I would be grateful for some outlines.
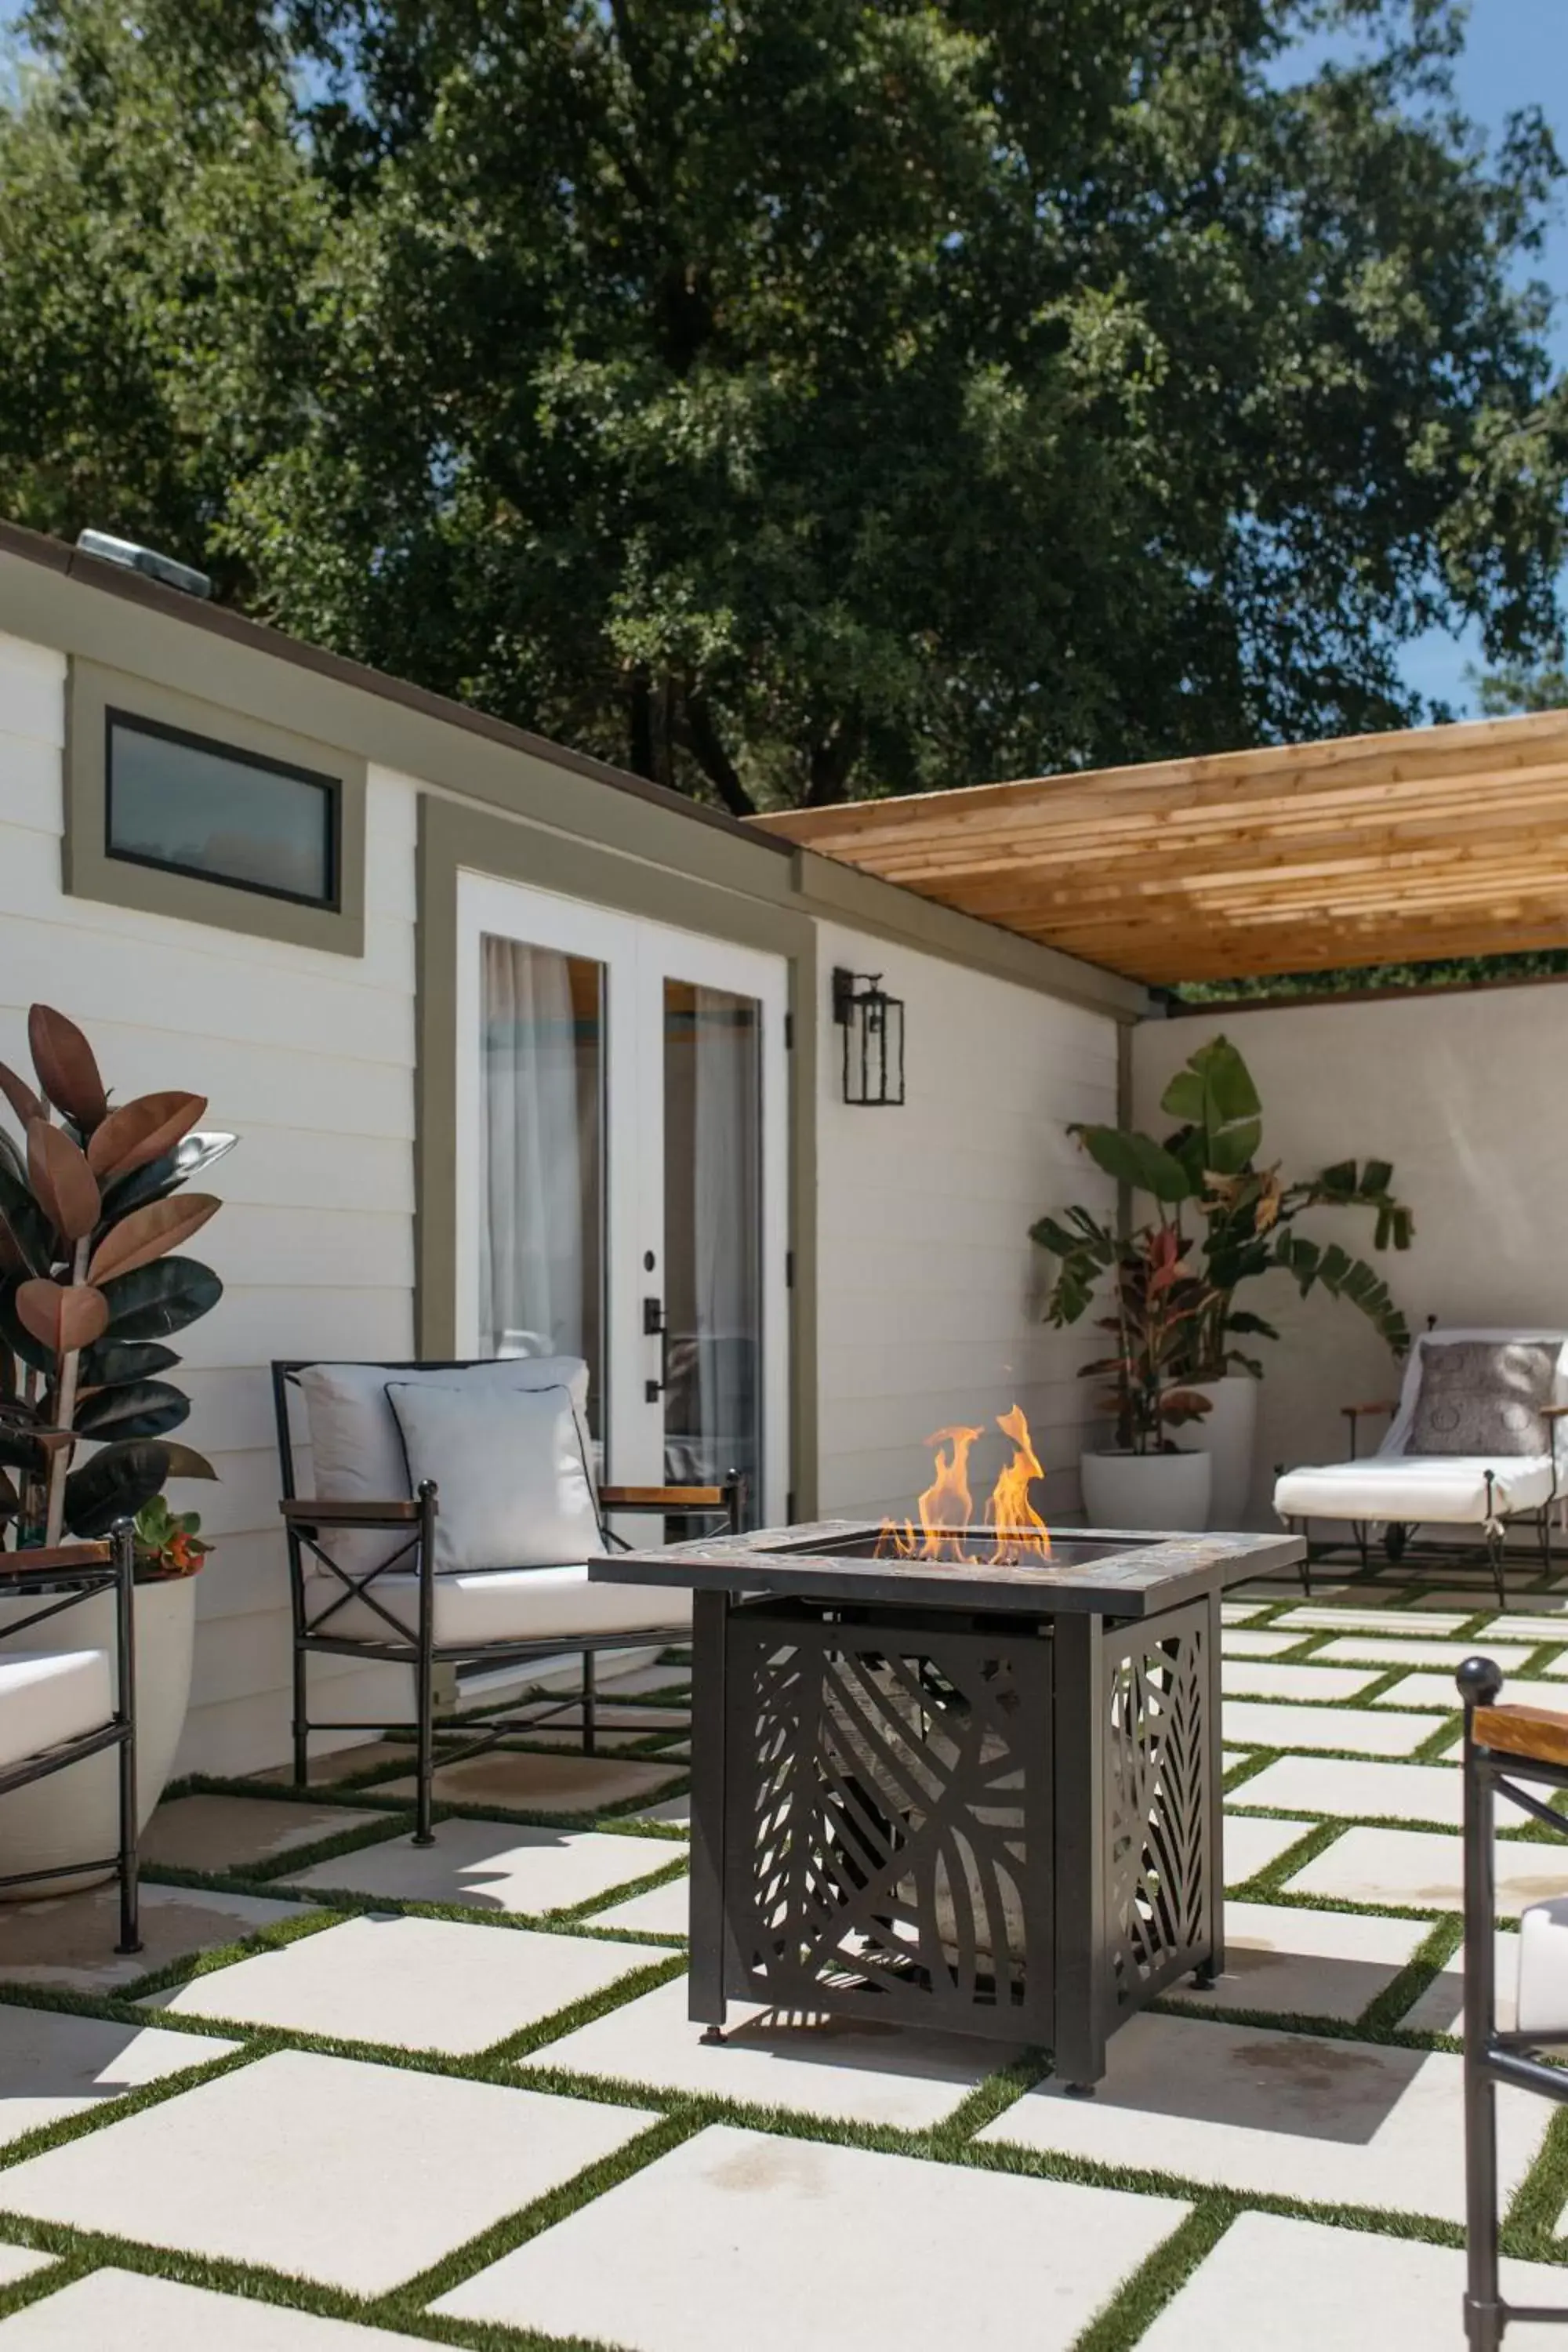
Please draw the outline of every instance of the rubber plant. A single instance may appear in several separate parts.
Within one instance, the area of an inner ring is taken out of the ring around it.
[[[0,1124],[0,1532],[11,1522],[17,1548],[97,1537],[154,1501],[170,1477],[216,1477],[208,1461],[168,1434],[187,1420],[190,1401],[165,1375],[181,1360],[163,1341],[209,1311],[223,1293],[217,1275],[180,1250],[222,1205],[215,1195],[181,1190],[234,1147],[234,1135],[198,1130],[207,1102],[195,1093],[160,1092],[112,1105],[87,1037],[55,1009],[34,1004],[27,1019],[36,1087],[0,1063],[0,1089],[18,1126],[19,1142]]]
[[[1235,1304],[1239,1287],[1275,1268],[1289,1276],[1303,1297],[1318,1287],[1359,1307],[1397,1356],[1409,1349],[1410,1330],[1382,1277],[1364,1261],[1293,1230],[1302,1213],[1321,1207],[1371,1212],[1375,1248],[1408,1249],[1415,1231],[1412,1212],[1393,1194],[1394,1168],[1386,1160],[1341,1160],[1303,1180],[1287,1180],[1277,1163],[1258,1165],[1262,1131],[1260,1097],[1241,1053],[1221,1034],[1201,1045],[1166,1087],[1160,1108],[1178,1125],[1163,1140],[1121,1127],[1078,1124],[1069,1129],[1097,1165],[1129,1192],[1152,1197],[1160,1221],[1200,1250],[1206,1299],[1190,1331],[1187,1378],[1208,1382],[1236,1368],[1261,1377],[1263,1364],[1234,1344],[1238,1338],[1278,1339],[1278,1330],[1261,1317]],[[1089,1210],[1078,1206],[1034,1224],[1031,1236],[1058,1261],[1046,1314],[1058,1326],[1072,1324],[1085,1312],[1100,1276],[1115,1266],[1121,1245],[1111,1230]]]

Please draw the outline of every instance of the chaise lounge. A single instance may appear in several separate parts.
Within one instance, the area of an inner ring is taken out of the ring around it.
[[[1413,1347],[1397,1402],[1342,1407],[1351,1429],[1351,1459],[1287,1471],[1276,1482],[1273,1508],[1287,1526],[1309,1538],[1300,1575],[1310,1594],[1311,1566],[1353,1548],[1363,1571],[1370,1570],[1373,1533],[1381,1527],[1384,1555],[1393,1563],[1416,1558],[1412,1541],[1420,1528],[1475,1528],[1481,1537],[1502,1606],[1509,1530],[1517,1526],[1531,1530],[1539,1564],[1550,1568],[1552,1513],[1568,1481],[1568,1336],[1560,1330],[1428,1329]],[[1362,1420],[1388,1416],[1388,1430],[1374,1454],[1357,1458],[1356,1436]],[[1350,1538],[1311,1540],[1312,1522],[1349,1522]],[[1455,1550],[1431,1543],[1423,1557],[1452,1565]]]

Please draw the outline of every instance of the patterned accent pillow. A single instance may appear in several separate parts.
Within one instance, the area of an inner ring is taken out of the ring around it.
[[[1406,1452],[1413,1454],[1468,1456],[1546,1454],[1552,1452],[1551,1425],[1542,1412],[1551,1402],[1559,1349],[1555,1343],[1516,1341],[1457,1341],[1424,1347],[1420,1389]]]

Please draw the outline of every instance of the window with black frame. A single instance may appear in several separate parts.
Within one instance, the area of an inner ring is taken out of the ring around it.
[[[217,882],[249,892],[331,910],[341,905],[342,788],[338,778],[285,763],[112,708],[105,712],[105,853],[114,860]]]

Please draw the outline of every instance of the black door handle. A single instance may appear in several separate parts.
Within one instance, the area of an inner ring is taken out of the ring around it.
[[[645,1402],[656,1403],[668,1386],[669,1332],[662,1301],[658,1297],[645,1297],[643,1303],[643,1328],[645,1335],[659,1337],[660,1342],[660,1378],[645,1381]]]

